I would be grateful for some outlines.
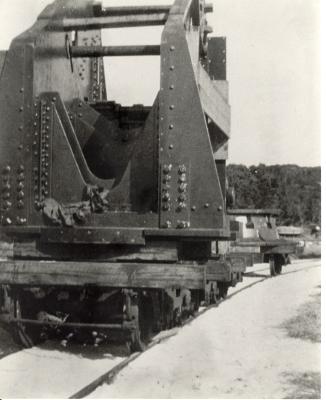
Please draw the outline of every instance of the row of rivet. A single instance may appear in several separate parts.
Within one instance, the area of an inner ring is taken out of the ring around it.
[[[186,173],[187,169],[185,165],[179,165],[178,172],[178,194],[176,212],[181,212],[187,209],[187,186],[188,186]],[[169,190],[171,188],[170,184],[172,177],[171,178],[172,164],[165,164],[163,167],[162,190],[162,198],[161,196],[162,204],[162,210],[166,212],[171,211],[171,198]],[[186,228],[190,226],[188,221],[177,221],[177,228]],[[164,227],[168,228],[171,227],[171,221],[167,220]]]
[[[49,193],[49,165],[50,143],[50,137],[51,109],[50,105],[46,102],[41,102],[41,119],[40,142],[40,201],[43,201],[45,197],[47,197]]]
[[[187,170],[185,165],[180,165],[178,171],[179,176],[178,181],[178,193],[179,191],[178,204],[177,211],[181,213],[182,210],[187,208],[186,199],[187,201],[187,185],[188,187],[186,174]]]
[[[11,176],[10,171],[11,173],[11,167],[8,165],[6,165],[3,170],[2,173],[2,210],[4,211],[8,211],[10,210],[12,206],[11,191]]]
[[[91,97],[94,102],[95,102],[101,98],[100,88],[101,88],[100,82],[101,68],[101,61],[95,58],[92,63],[91,72],[91,80],[92,84],[91,91],[92,89]]]
[[[24,102],[25,92],[23,87],[21,87],[19,91],[20,93],[21,100],[20,101],[21,104],[18,111],[18,130],[19,132],[23,132],[24,130],[24,112],[23,114],[24,108]],[[23,134],[19,134],[21,142],[18,146],[18,150],[23,150],[23,145],[22,143],[24,136]]]
[[[162,210],[166,212],[171,211],[171,198],[169,190],[171,188],[170,184],[171,178],[172,164],[166,164],[163,166],[162,189]],[[170,220],[166,220],[163,226],[166,228],[172,228],[172,223]],[[168,128],[171,132],[174,128],[174,124],[170,122]],[[170,90],[174,90],[175,87],[173,83],[170,83],[169,88]],[[169,106],[170,111],[174,111],[175,107],[172,103]],[[172,73],[174,70],[174,65],[170,65],[169,69]],[[173,150],[174,146],[171,142],[168,147],[171,150]],[[170,49],[171,52],[175,50],[175,46],[171,46]],[[168,124],[169,116],[168,116],[166,124]],[[163,132],[161,132],[161,136],[165,136]],[[164,120],[164,117],[162,115],[161,120]],[[163,147],[160,147],[160,150],[163,151]]]
[[[17,209],[22,210],[25,206],[25,168],[22,164],[17,168],[16,197],[16,205]],[[18,146],[18,150],[23,150],[24,146],[23,147],[24,133],[23,135],[24,129],[24,100],[25,94],[24,87],[20,87],[21,99],[21,104],[19,108],[19,125],[18,129],[20,133],[19,137],[21,141]],[[19,225],[23,225],[27,222],[26,218],[17,215],[16,218],[15,223]]]
[[[42,114],[41,107],[39,111],[38,107],[39,108],[38,95],[34,104],[34,112],[35,110],[33,127],[34,127],[33,150],[33,172],[32,176],[33,182],[35,205],[38,206],[40,198],[39,193],[39,185],[40,181],[39,170],[39,156],[40,140],[39,129],[38,131],[40,116],[39,112]]]
[[[13,205],[12,182],[11,169],[10,164],[4,167],[2,174],[2,209],[7,212],[11,210]],[[25,173],[24,175],[25,170],[24,165],[19,165],[17,172],[17,194],[16,198],[17,202],[17,208],[21,210],[24,206],[24,200],[25,194],[23,190],[24,189]],[[22,218],[17,215],[16,223],[21,225],[26,223],[26,218]],[[8,216],[4,218],[3,223],[6,225],[11,225],[13,220]]]
[[[34,155],[36,158],[36,163],[34,163],[33,173],[34,187],[35,205],[37,208],[49,193],[49,165],[50,143],[51,105],[46,102],[40,102],[40,116],[36,111],[34,125],[35,129],[33,146],[34,144]],[[52,103],[56,102],[56,98],[53,96]],[[37,130],[38,125],[40,125],[40,134]],[[37,107],[38,103],[34,103],[35,107]]]
[[[163,211],[169,211],[171,208],[171,199],[169,189],[171,188],[170,186],[171,176],[170,174],[172,170],[172,166],[171,164],[167,164],[163,166],[162,191],[162,207]]]
[[[175,66],[173,65],[173,61],[171,58],[170,61],[171,64],[169,68],[171,72],[174,72],[175,70]],[[170,122],[168,127],[171,132],[174,128],[174,124],[172,123],[171,122],[171,118],[167,118]],[[169,110],[172,111],[174,111],[175,107],[174,103],[169,105]],[[168,145],[169,150],[173,150],[174,148],[173,142]],[[170,52],[174,52],[175,51],[175,47],[176,46],[172,45],[170,47]],[[170,82],[170,90],[173,90],[174,88],[174,84]]]
[[[22,164],[18,167],[17,171],[16,194],[17,192],[16,199],[16,205],[19,210],[23,209],[25,205],[24,201],[25,199],[25,191],[24,193],[25,185],[25,168]],[[23,150],[24,147],[22,143],[24,139],[24,112],[23,114],[24,108],[24,102],[25,92],[22,86],[19,91],[21,94],[21,104],[19,108],[19,112],[18,131],[20,132],[19,137],[21,142],[18,146],[18,150]],[[25,224],[27,219],[16,215],[16,224],[21,225]]]
[[[81,79],[81,80],[85,80],[86,64],[88,60],[87,58],[83,58],[79,61],[81,62],[78,64],[79,75]],[[85,37],[82,39],[84,47],[85,46],[88,46],[88,38]]]

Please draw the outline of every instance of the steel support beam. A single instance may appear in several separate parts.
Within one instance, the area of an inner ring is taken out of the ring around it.
[[[204,111],[208,116],[223,132],[228,138],[230,134],[230,107],[229,105],[223,96],[219,91],[216,86],[213,85],[211,80],[209,76],[202,66],[200,66],[198,80],[199,92],[202,105]]]
[[[160,45],[138,45],[136,46],[89,46],[71,47],[71,56],[74,58],[91,58],[95,57],[116,56],[155,56],[160,55]]]
[[[121,15],[119,16],[126,15],[152,14],[166,13],[170,13],[171,5],[154,5],[152,6],[132,6],[112,7],[108,7],[97,10],[97,16],[106,16]],[[213,4],[209,3],[210,4],[205,4],[205,13],[209,13],[213,12]]]
[[[100,29],[105,28],[118,28],[129,27],[152,26],[164,25],[168,18],[168,13],[163,13],[159,14],[148,14],[132,15],[103,17],[81,18],[68,18],[61,20],[55,20],[50,23],[48,29],[51,30],[60,31],[83,30],[83,31]]]

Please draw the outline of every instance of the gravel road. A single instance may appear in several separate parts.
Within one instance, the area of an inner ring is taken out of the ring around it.
[[[320,261],[297,261],[286,268],[284,274],[276,278],[260,281],[259,275],[267,274],[266,264],[255,268],[258,278],[245,278],[242,286],[248,285],[249,281],[258,282],[257,284],[222,303],[220,307],[210,310],[180,331],[178,335],[152,349],[122,371],[111,386],[104,385],[91,395],[90,398],[235,398],[285,398],[294,390],[288,378],[294,374],[320,370],[320,344],[307,342],[300,339],[289,338],[284,330],[280,326],[285,320],[296,313],[297,308],[320,290]],[[239,289],[238,286],[229,293]]]
[[[307,371],[320,372],[320,344],[290,338],[280,324],[296,313],[298,307],[320,291],[320,260],[296,261],[285,269],[283,275],[270,279],[263,279],[270,275],[266,264],[255,265],[252,276],[244,278],[244,282],[230,290],[230,295],[239,289],[251,286],[225,301],[217,308],[212,309],[178,331],[177,335],[154,347],[137,359],[121,372],[112,385],[102,385],[89,398],[217,398],[284,398],[294,391],[289,376]],[[121,357],[114,356],[99,348],[82,352],[71,349],[61,349],[49,342],[40,347],[22,351],[13,344],[8,334],[0,329],[0,372],[0,398],[67,398],[83,386],[121,361]]]

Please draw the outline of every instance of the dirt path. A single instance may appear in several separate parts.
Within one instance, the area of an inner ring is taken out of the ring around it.
[[[94,398],[128,398],[132,397],[151,398],[271,398],[283,398],[289,396],[295,389],[291,380],[295,375],[307,372],[320,372],[320,345],[288,337],[286,331],[279,326],[291,316],[295,314],[298,307],[320,291],[320,261],[309,260],[288,266],[283,275],[272,279],[268,279],[256,284],[249,290],[244,291],[225,302],[219,307],[208,312],[180,331],[177,336],[146,353],[123,371],[111,386],[103,386],[89,397]],[[258,274],[267,274],[266,265],[255,269]],[[248,284],[250,278],[246,278],[244,284]]]

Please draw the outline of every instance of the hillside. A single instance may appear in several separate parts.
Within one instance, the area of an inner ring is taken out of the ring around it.
[[[236,198],[234,208],[278,208],[282,210],[278,223],[284,225],[298,225],[314,223],[320,225],[321,191],[321,171],[320,167],[301,167],[294,165],[279,165],[267,166],[263,164],[247,167],[243,165],[231,164],[227,166],[227,173],[229,185],[235,187]]]

